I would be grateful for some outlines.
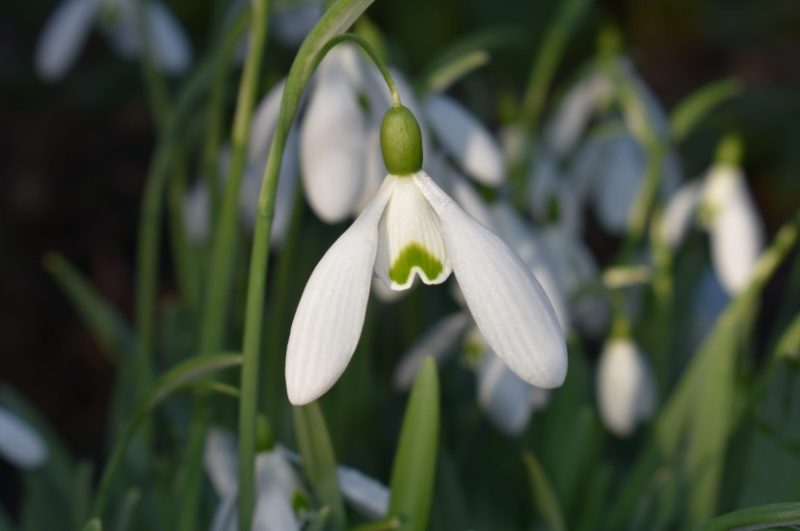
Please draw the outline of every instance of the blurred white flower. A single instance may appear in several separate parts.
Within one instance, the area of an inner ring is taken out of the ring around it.
[[[245,227],[252,232],[255,225],[258,202],[270,145],[275,131],[285,82],[280,82],[259,102],[254,111],[247,151],[247,158],[240,189],[240,216]],[[298,163],[298,134],[294,127],[289,133],[283,155],[274,205],[275,209],[271,232],[271,246],[280,247],[288,230],[297,183]],[[185,227],[190,240],[196,243],[203,243],[208,241],[210,234],[210,199],[205,181],[198,180],[190,189],[184,199],[183,211]],[[220,153],[219,170],[220,180],[223,184],[227,181],[231,160],[230,148],[223,148]]]
[[[645,357],[635,344],[628,338],[612,338],[604,346],[599,362],[596,385],[598,405],[602,421],[608,430],[620,437],[626,437],[632,434],[639,423],[650,418],[656,406],[655,402],[656,398],[655,385],[651,369]]]
[[[431,93],[423,100],[424,114],[443,150],[458,163],[462,170],[479,182],[489,186],[498,186],[504,182],[506,170],[502,150],[497,142],[479,120],[454,99],[439,93]]]
[[[292,2],[275,2],[274,9],[270,21],[270,25],[278,41],[286,46],[297,47],[316,24],[324,12],[324,0],[301,0]]]
[[[707,176],[703,196],[703,207],[708,210],[708,228],[710,237],[712,261],[714,269],[726,291],[730,294],[739,293],[746,285],[750,278],[754,266],[764,247],[764,229],[746,186],[744,175],[740,167],[726,164],[715,164]]]
[[[451,354],[458,350],[467,352],[469,363],[476,373],[476,392],[478,403],[494,426],[508,436],[515,436],[524,431],[534,411],[545,406],[548,400],[548,390],[528,384],[521,379],[492,351],[465,310],[450,315],[437,322],[414,344],[398,363],[393,374],[393,387],[402,392],[410,387],[418,370],[427,357],[433,357],[440,365]]]
[[[47,22],[39,38],[36,51],[35,64],[38,75],[44,80],[51,81],[61,78],[75,62],[88,37],[89,31],[97,23],[118,54],[126,58],[140,57],[143,49],[134,0],[62,0]],[[171,74],[179,74],[187,70],[192,60],[192,49],[188,38],[172,13],[160,1],[147,2],[144,7],[156,65]]]
[[[253,531],[289,531],[301,528],[301,522],[295,514],[292,504],[295,494],[305,492],[299,475],[293,467],[293,462],[299,462],[299,456],[285,449],[277,446],[271,450],[259,453],[256,458],[256,502],[254,510],[252,527]],[[204,455],[204,467],[220,500],[211,523],[211,531],[232,531],[237,529],[238,455],[237,441],[233,435],[223,430],[210,429],[207,436]],[[380,518],[386,516],[388,509],[389,491],[384,485],[352,468],[339,466],[337,470],[338,483],[345,500],[368,518]]]
[[[525,381],[543,387],[556,387],[564,381],[567,363],[563,333],[545,292],[527,268],[513,252],[486,228],[465,213],[422,171],[402,176],[388,175],[376,196],[354,223],[327,252],[309,278],[292,325],[287,351],[286,376],[289,399],[294,404],[303,404],[315,400],[329,389],[344,371],[357,345],[364,319],[373,272],[393,290],[409,288],[417,276],[427,285],[445,282],[452,269],[458,280],[470,311],[491,348]]]
[[[13,465],[25,469],[32,469],[41,466],[46,462],[48,455],[47,447],[38,433],[17,415],[6,409],[0,407],[0,455]]]

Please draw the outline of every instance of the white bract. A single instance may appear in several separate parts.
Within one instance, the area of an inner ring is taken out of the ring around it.
[[[46,462],[48,455],[47,447],[39,435],[25,422],[15,414],[4,408],[0,408],[0,455],[12,464],[24,469],[31,469],[41,466]]]
[[[597,398],[601,419],[608,430],[620,437],[626,437],[632,434],[638,424],[651,416],[655,408],[655,385],[649,364],[637,347],[629,338],[613,338],[607,342],[602,351],[597,372]]]
[[[91,27],[96,23],[106,35],[116,52],[126,58],[139,57],[143,52],[142,40],[134,0],[62,0],[47,22],[39,38],[36,51],[35,63],[37,72],[42,79],[50,81],[61,78],[75,62],[88,37]],[[155,64],[166,72],[172,74],[183,73],[189,66],[192,59],[191,44],[174,15],[160,2],[152,1],[143,6]]]
[[[331,247],[314,270],[306,286],[292,325],[286,357],[286,380],[290,402],[298,405],[313,401],[327,391],[343,373],[357,345],[364,319],[373,272],[391,288],[396,290],[407,289],[417,277],[428,285],[444,282],[453,270],[467,304],[486,341],[520,378],[531,384],[546,388],[560,386],[565,377],[567,366],[566,348],[560,325],[545,292],[525,265],[498,237],[465,213],[422,170],[410,175],[388,175],[375,197],[353,224]]]

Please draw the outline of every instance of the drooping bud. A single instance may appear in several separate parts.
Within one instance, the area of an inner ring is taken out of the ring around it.
[[[386,168],[390,174],[399,176],[415,173],[421,169],[423,160],[421,131],[418,123],[412,112],[406,106],[398,105],[391,108],[385,113],[381,127],[380,138],[383,157]]]

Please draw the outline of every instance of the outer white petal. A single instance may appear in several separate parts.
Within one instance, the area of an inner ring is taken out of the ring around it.
[[[197,181],[189,190],[183,200],[182,210],[184,227],[190,240],[196,244],[202,244],[208,240],[210,232],[210,196],[204,182]]]
[[[457,161],[464,171],[485,185],[496,186],[505,181],[505,166],[501,149],[487,129],[470,113],[452,98],[439,94],[432,94],[424,100],[425,111],[429,122],[444,149]]]
[[[641,148],[634,138],[628,135],[620,135],[608,139],[606,145],[606,155],[602,161],[602,167],[598,168],[595,182],[596,204],[596,212],[605,229],[613,233],[620,233],[624,231],[632,208],[637,198],[644,173],[645,164],[644,155]]]
[[[192,48],[188,38],[174,15],[161,2],[153,2],[148,4],[147,11],[153,43],[153,49],[157,63],[164,71],[173,74],[180,74],[188,69],[192,60]]]
[[[44,464],[48,456],[48,450],[43,440],[31,427],[15,414],[4,408],[0,408],[0,454],[11,463],[21,468],[30,469],[38,467]]]
[[[482,334],[493,351],[503,359],[514,372],[528,383],[546,388],[561,386],[566,376],[567,355],[564,337],[556,315],[544,291],[526,266],[500,239],[462,211],[425,173],[419,172],[413,177],[441,219],[442,232],[453,269],[467,304]]]
[[[222,497],[213,515],[210,527],[210,531],[236,531],[238,528],[237,522],[238,498],[234,495]]]
[[[657,135],[665,138],[669,132],[667,112],[651,90],[644,82],[638,74],[630,61],[626,58],[619,58],[620,64],[623,74],[627,76],[635,94],[642,105],[636,109],[644,112],[629,112],[625,114],[625,119],[630,129],[639,140],[645,139],[646,130],[652,127]]]
[[[379,228],[379,242],[375,265],[375,273],[390,289],[403,290],[408,288],[413,284],[415,277],[419,277],[425,284],[440,284],[448,278],[451,268],[442,236],[438,217],[418,187],[413,177],[407,176],[400,177],[390,175],[385,178],[391,186],[391,197],[381,218]]]
[[[555,312],[562,330],[566,331],[569,327],[569,319],[564,294],[555,274],[553,264],[548,258],[544,246],[538,241],[534,232],[520,217],[509,204],[500,202],[495,204],[492,210],[494,225],[498,234],[522,260],[528,267],[544,290]]]
[[[612,339],[606,344],[601,355],[597,375],[597,394],[599,410],[604,424],[611,432],[620,437],[626,437],[632,434],[638,422],[649,417],[654,406],[655,390],[651,372],[646,360],[634,343],[626,339]]]
[[[558,107],[555,115],[549,124],[545,133],[548,146],[557,157],[563,157],[575,146],[580,136],[585,130],[594,113],[598,108],[602,101],[608,99],[612,96],[614,89],[613,83],[604,70],[595,69],[587,76],[578,81],[563,98]]]
[[[451,353],[459,340],[465,333],[472,322],[470,316],[463,312],[457,312],[440,320],[419,339],[413,345],[396,366],[393,376],[393,385],[395,389],[400,391],[408,389],[413,381],[423,361],[430,356],[440,362],[444,360],[447,354]]]
[[[551,154],[546,151],[541,151],[531,165],[529,173],[528,200],[532,214],[539,220],[548,220],[549,216],[549,208],[553,200],[558,201],[558,189],[560,178],[556,164],[556,162]]]
[[[236,495],[238,487],[238,448],[236,439],[230,432],[213,428],[207,432],[203,459],[204,467],[217,494],[222,498]]]
[[[329,223],[340,222],[352,214],[359,200],[364,181],[364,165],[366,134],[364,118],[351,83],[341,71],[331,70],[332,67],[320,72],[303,121],[300,142],[300,159],[303,179],[306,195],[312,208],[321,219]]]
[[[248,159],[255,160],[262,158],[268,151],[275,131],[285,84],[285,80],[280,80],[262,99],[255,108],[251,124],[248,148]]]
[[[736,294],[744,288],[749,280],[754,266],[764,246],[764,229],[748,191],[741,170],[730,166],[719,165],[712,169],[708,179],[706,198],[713,212],[710,230],[712,257],[714,268],[723,286],[729,294]]]
[[[338,466],[337,471],[338,483],[345,499],[366,517],[376,519],[385,517],[388,513],[389,497],[389,489],[379,482],[355,469],[343,466]]]
[[[662,231],[664,239],[669,246],[674,249],[680,245],[684,238],[696,213],[697,207],[702,195],[702,183],[699,181],[692,181],[681,186],[668,202],[662,221]]]
[[[37,73],[42,79],[50,81],[62,77],[75,61],[88,36],[88,32],[96,14],[96,2],[92,0],[64,0],[49,18],[38,40],[35,61]]]
[[[518,435],[524,430],[534,409],[532,386],[522,380],[508,368],[504,362],[489,350],[478,367],[478,403],[499,430],[510,436]]]
[[[289,401],[295,405],[307,404],[325,393],[343,373],[358,343],[365,316],[378,242],[378,223],[389,196],[389,186],[383,185],[374,200],[325,254],[312,273],[301,297],[291,328],[287,349],[285,374]]]

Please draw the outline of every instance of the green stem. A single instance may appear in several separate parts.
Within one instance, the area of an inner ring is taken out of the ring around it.
[[[590,0],[569,0],[562,3],[556,19],[550,26],[544,37],[530,75],[523,101],[523,112],[525,121],[529,131],[533,133],[537,131],[549,88],[557,66],[563,54],[567,42],[577,23],[590,4]]]
[[[776,528],[786,526],[794,526],[800,524],[800,503],[791,502],[770,504],[742,509],[716,517],[702,526],[701,531],[726,531],[734,529],[746,529],[751,530]]]
[[[237,240],[236,233],[241,182],[246,160],[247,148],[253,111],[258,89],[259,72],[262,61],[268,24],[268,0],[253,0],[251,7],[249,48],[240,83],[237,103],[231,135],[231,166],[222,199],[222,204],[214,231],[208,275],[208,287],[205,295],[200,328],[199,356],[205,356],[219,350],[222,344],[231,291],[230,287]],[[182,531],[192,531],[197,528],[197,509],[201,480],[201,457],[205,438],[208,415],[207,399],[205,394],[197,394],[193,408],[189,438],[179,488],[182,497],[182,509],[179,515],[178,529]],[[247,518],[242,525],[250,526]]]
[[[259,360],[265,290],[275,195],[284,147],[303,91],[316,67],[329,48],[328,43],[332,38],[346,30],[374,0],[340,0],[331,6],[303,43],[297,55],[287,78],[275,133],[270,147],[259,199],[252,248],[248,283],[243,344],[244,363],[241,375],[241,397],[239,415],[239,526],[243,531],[247,529],[252,516],[254,500],[254,475],[256,420],[258,394]]]

